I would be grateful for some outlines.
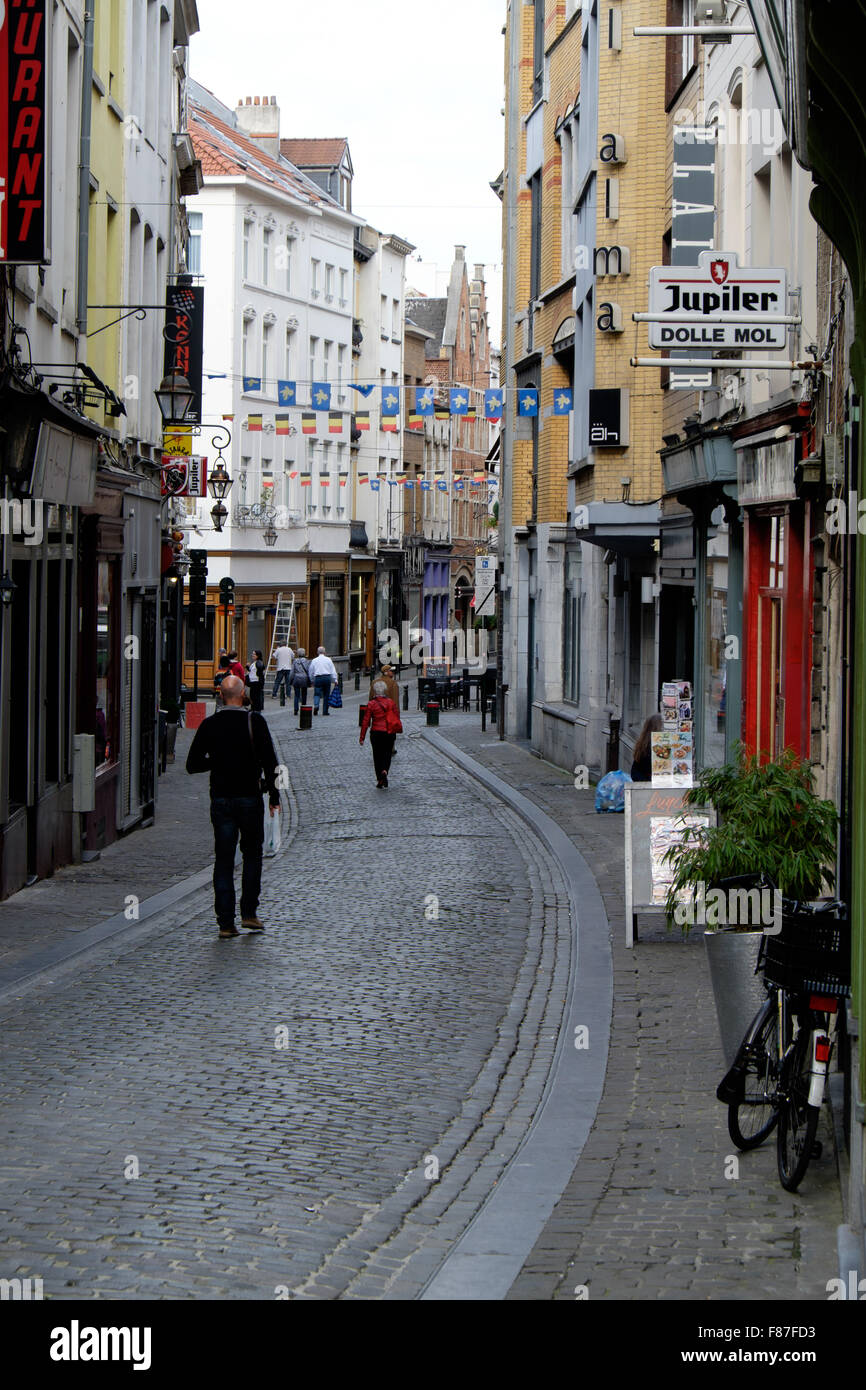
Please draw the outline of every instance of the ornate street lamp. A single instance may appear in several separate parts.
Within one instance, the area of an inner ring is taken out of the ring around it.
[[[0,580],[0,600],[5,608],[10,606],[12,602],[18,586],[15,583],[11,578],[7,569]]]
[[[218,500],[212,509],[210,514],[213,521],[215,532],[221,532],[224,524],[228,516],[228,510],[225,506],[222,500]]]
[[[158,390],[154,393],[164,424],[183,423],[194,399],[194,393],[187,378],[179,373],[170,373],[164,377]]]
[[[272,519],[263,533],[263,538],[266,546],[271,547],[275,545],[278,538],[278,533],[274,526]]]
[[[218,458],[216,467],[210,472],[207,485],[212,497],[221,502],[225,499],[233,484],[220,454]]]

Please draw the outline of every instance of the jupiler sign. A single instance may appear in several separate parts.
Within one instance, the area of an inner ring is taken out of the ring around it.
[[[788,323],[768,321],[787,315],[787,274],[783,268],[739,267],[736,252],[702,251],[694,268],[665,266],[650,268],[649,313],[659,318],[648,324],[649,345],[654,348],[680,348],[743,349],[757,347],[783,349],[787,346]]]

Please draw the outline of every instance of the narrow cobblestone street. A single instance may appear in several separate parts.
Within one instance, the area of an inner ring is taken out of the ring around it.
[[[4,1264],[43,1276],[48,1297],[273,1296],[278,1285],[317,1296],[380,1295],[422,1245],[424,1256],[402,1291],[418,1288],[485,1195],[519,1140],[511,1112],[521,1090],[527,1119],[541,1094],[547,1068],[529,1065],[557,1033],[562,996],[524,1018],[528,1005],[552,988],[543,968],[555,941],[558,873],[551,859],[523,833],[514,815],[416,737],[405,738],[389,792],[375,790],[369,748],[358,748],[356,705],[301,735],[287,711],[270,716],[292,776],[300,816],[292,843],[266,869],[261,913],[269,928],[265,936],[218,942],[206,884],[193,898],[76,958],[57,978],[4,1000],[3,1105],[6,1121],[3,1203],[8,1235]],[[103,856],[114,891],[146,897],[150,871],[135,873],[135,846],[149,854],[145,830],[120,845],[128,864],[120,877]],[[187,810],[196,844],[206,817],[206,778],[186,779]],[[432,1184],[428,1157],[458,1176]],[[390,1237],[392,1249],[378,1262],[374,1252]],[[509,1101],[496,1105],[504,1079]]]

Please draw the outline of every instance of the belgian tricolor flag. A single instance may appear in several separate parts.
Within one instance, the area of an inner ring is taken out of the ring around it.
[[[416,431],[423,430],[424,424],[424,418],[418,413],[414,411],[409,413],[408,418],[408,428]]]
[[[247,430],[250,432],[262,432],[262,414],[250,414],[247,419]]]
[[[329,434],[343,434],[343,421],[342,412],[329,412]]]
[[[302,433],[305,435],[312,435],[316,433],[316,417],[315,413],[307,412],[302,412]]]
[[[354,417],[354,426],[359,431],[369,431],[370,427],[370,411],[356,413]]]
[[[290,431],[288,414],[277,414],[275,417],[275,431],[276,435],[288,435]]]

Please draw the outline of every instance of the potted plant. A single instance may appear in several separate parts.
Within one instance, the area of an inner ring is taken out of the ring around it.
[[[718,887],[728,879],[766,879],[785,896],[803,901],[819,897],[824,887],[833,888],[837,817],[835,805],[814,795],[811,769],[788,748],[777,760],[762,762],[739,748],[736,763],[705,769],[683,800],[687,807],[715,807],[718,825],[685,830],[682,843],[666,854],[674,869],[666,904],[669,916],[687,932],[693,924],[705,925],[704,935],[724,1051],[729,1065],[763,996],[754,974],[761,935],[780,930],[779,908],[771,889]]]

